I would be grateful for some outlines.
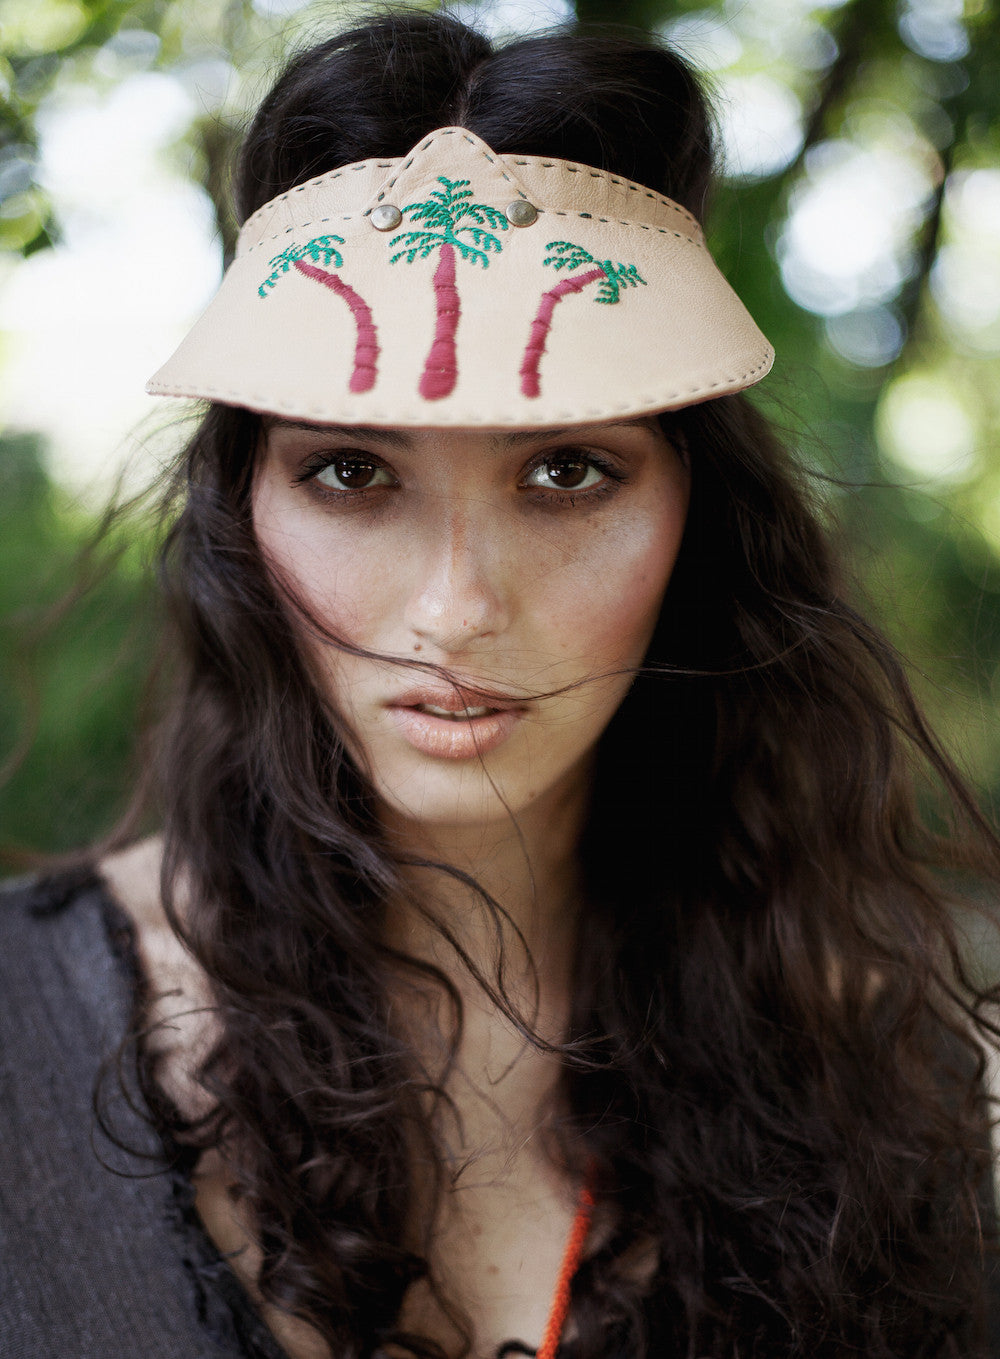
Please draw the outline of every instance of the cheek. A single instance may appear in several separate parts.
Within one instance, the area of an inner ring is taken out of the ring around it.
[[[310,618],[341,639],[365,645],[374,622],[384,613],[386,602],[392,595],[394,576],[384,555],[359,553],[357,545],[326,516],[305,511],[298,505],[288,504],[281,491],[265,484],[254,495],[254,532],[270,572]]]
[[[546,610],[560,649],[612,665],[632,666],[640,664],[650,640],[680,545],[686,513],[686,495],[669,497],[665,502],[615,522],[588,542],[586,549],[556,582],[550,579]]]

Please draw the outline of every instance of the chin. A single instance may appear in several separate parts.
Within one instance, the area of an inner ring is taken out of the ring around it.
[[[530,809],[539,799],[538,793],[523,787],[504,787],[501,782],[491,783],[488,772],[477,766],[475,770],[436,771],[390,784],[380,779],[375,780],[376,792],[389,820],[406,823],[411,827],[442,830],[450,828],[466,830],[479,826],[485,827],[510,821]]]
[[[372,782],[387,821],[415,833],[456,831],[466,835],[475,828],[504,830],[533,817],[548,826],[570,802],[575,804],[585,794],[592,751],[561,752],[569,758],[554,760],[545,758],[546,752],[522,748],[503,752],[500,756],[457,762],[419,759],[402,761],[394,769],[386,763],[375,763]]]
[[[390,728],[381,730],[364,751],[369,780],[384,811],[384,821],[418,835],[422,829],[442,836],[449,831],[460,833],[468,845],[468,833],[476,827],[514,830],[513,823],[535,817],[544,830],[568,807],[586,799],[590,765],[600,730],[579,731],[573,722],[539,728],[518,725],[508,740],[503,740],[494,751],[466,758],[438,758],[411,747]]]

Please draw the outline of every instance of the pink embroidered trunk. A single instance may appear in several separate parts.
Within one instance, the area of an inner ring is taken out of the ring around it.
[[[370,390],[375,385],[379,352],[376,329],[370,308],[357,291],[335,274],[322,269],[301,259],[296,259],[293,266],[307,277],[329,288],[345,300],[350,309],[356,325],[356,339],[353,369],[348,389],[354,394]]]
[[[532,322],[520,369],[521,393],[528,397],[536,397],[540,395],[539,365],[552,322],[555,307],[565,296],[580,292],[591,283],[606,277],[605,269],[597,267],[573,278],[566,278],[542,294],[536,314]]]
[[[419,387],[420,394],[426,399],[433,400],[449,396],[456,385],[457,374],[456,338],[460,313],[460,302],[455,280],[455,251],[449,243],[440,246],[440,256],[433,280],[436,311],[435,335],[426,359]]]

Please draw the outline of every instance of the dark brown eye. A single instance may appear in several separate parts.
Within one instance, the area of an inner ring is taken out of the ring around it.
[[[377,485],[392,485],[392,479],[387,469],[361,456],[342,455],[332,460],[316,474],[316,479],[324,485],[334,490],[357,490],[368,489]]]
[[[579,487],[584,480],[590,465],[580,461],[560,461],[547,463],[546,468],[550,481],[555,485],[563,489],[571,489]]]
[[[527,485],[551,489],[568,490],[588,489],[601,481],[603,474],[594,464],[585,458],[563,456],[549,459],[538,465],[527,477]]]

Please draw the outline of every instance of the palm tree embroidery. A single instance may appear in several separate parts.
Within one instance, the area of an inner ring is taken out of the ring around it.
[[[634,265],[596,259],[582,247],[567,241],[548,242],[546,249],[553,252],[542,262],[558,272],[564,268],[571,271],[588,264],[594,267],[571,278],[566,278],[543,293],[531,326],[520,369],[521,391],[524,396],[537,397],[540,393],[539,366],[556,306],[565,296],[579,292],[597,280],[602,280],[593,300],[603,304],[617,304],[623,288],[647,284]]]
[[[488,267],[490,252],[500,253],[503,244],[491,231],[507,230],[508,222],[504,212],[490,205],[473,203],[469,180],[452,180],[438,175],[437,180],[444,189],[432,191],[428,200],[406,205],[401,211],[428,228],[401,233],[390,240],[390,247],[402,246],[389,260],[394,264],[404,257],[408,263],[428,257],[435,249],[441,252],[433,280],[436,314],[435,334],[425,362],[419,386],[420,395],[429,401],[446,397],[453,391],[457,380],[456,338],[460,313],[459,295],[455,282],[455,251],[465,260]]]
[[[344,243],[344,238],[336,235],[326,235],[310,240],[303,246],[291,245],[269,261],[273,271],[258,288],[260,298],[266,298],[269,290],[293,267],[307,277],[329,288],[348,304],[356,327],[356,339],[352,372],[348,389],[356,394],[370,390],[375,384],[379,351],[376,329],[370,308],[356,290],[322,265],[342,268],[343,258],[336,245]]]

